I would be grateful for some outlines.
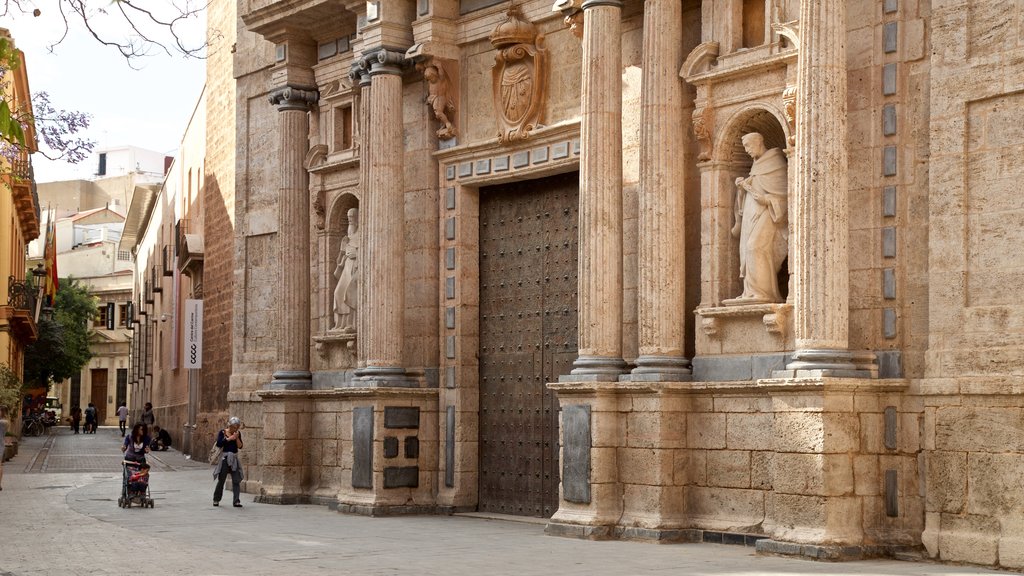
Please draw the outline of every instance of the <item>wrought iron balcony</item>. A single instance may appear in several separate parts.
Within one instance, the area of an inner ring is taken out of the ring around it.
[[[18,280],[13,276],[9,276],[8,285],[8,305],[16,309],[34,312],[36,302],[38,295],[38,290],[33,284],[31,280]]]

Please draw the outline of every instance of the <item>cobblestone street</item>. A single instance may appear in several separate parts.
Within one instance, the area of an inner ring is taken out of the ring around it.
[[[47,437],[25,438],[18,456],[6,464],[0,501],[0,576],[140,574],[162,575],[397,574],[620,575],[825,574],[918,575],[959,575],[1000,573],[967,567],[893,561],[870,561],[834,564],[786,558],[754,556],[752,548],[705,544],[658,545],[634,542],[594,542],[545,536],[543,523],[486,518],[470,515],[372,518],[334,513],[324,506],[282,506],[255,504],[251,495],[243,495],[244,509],[211,506],[213,484],[207,466],[189,461],[174,450],[151,456],[154,509],[120,509],[119,433],[116,428],[103,428],[95,435],[73,435],[64,428]]]

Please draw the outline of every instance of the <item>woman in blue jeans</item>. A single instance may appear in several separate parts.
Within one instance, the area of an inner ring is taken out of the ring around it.
[[[241,421],[236,417],[230,417],[226,428],[219,431],[215,445],[222,450],[218,463],[215,467],[214,472],[217,482],[213,498],[213,505],[218,506],[223,493],[224,484],[229,473],[232,479],[233,507],[242,507],[240,500],[240,485],[243,477],[242,468],[237,452],[243,447],[243,443],[240,431]]]

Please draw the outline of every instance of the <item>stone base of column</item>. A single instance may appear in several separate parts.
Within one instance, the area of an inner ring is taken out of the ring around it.
[[[353,385],[361,387],[376,388],[388,387],[411,388],[419,387],[416,379],[410,377],[403,367],[372,366],[356,369],[353,381]]]
[[[626,364],[623,359],[597,356],[580,355],[573,364],[573,368],[569,375],[563,375],[559,377],[559,382],[617,382],[620,376],[625,372]]]
[[[628,374],[620,376],[620,381],[637,382],[683,382],[692,380],[691,363],[689,359],[681,356],[668,356],[642,355],[637,358],[636,367]]]
[[[868,351],[859,351],[855,353],[848,350],[830,349],[799,349],[792,354],[793,361],[788,364],[785,370],[773,371],[773,378],[831,377],[839,378],[878,378],[878,370],[874,352]]]
[[[857,545],[853,546],[804,544],[766,539],[757,540],[755,547],[758,554],[807,557],[815,560],[834,561],[854,561],[875,558],[899,558],[901,554],[909,552],[911,547],[898,546]]]
[[[308,390],[312,388],[312,373],[307,370],[280,370],[273,373],[271,382],[265,387],[270,390]]]

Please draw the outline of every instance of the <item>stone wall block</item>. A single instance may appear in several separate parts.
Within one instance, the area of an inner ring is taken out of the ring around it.
[[[968,488],[967,513],[1000,518],[1024,513],[1024,454],[996,454],[975,452],[968,455],[967,464],[967,478]]]
[[[860,440],[862,449],[864,453],[873,454],[878,454],[886,452],[884,441],[885,428],[883,415],[879,413],[862,413],[859,415],[860,425]]]
[[[336,413],[332,412],[315,412],[312,416],[312,438],[326,438],[328,439],[337,437],[337,420]]]
[[[925,483],[927,487],[926,496],[926,510],[930,512],[940,512],[959,513],[963,512],[966,505],[968,460],[966,452],[955,452],[933,451],[926,454]]]
[[[655,485],[670,484],[674,461],[674,451],[648,448],[620,448],[618,452],[619,466],[619,479],[625,484],[634,484]]]
[[[1024,514],[1019,510],[1011,517],[1001,519],[1001,534],[998,542],[999,562],[1001,567],[1019,570],[1024,568]]]
[[[707,468],[709,483],[715,486],[734,488],[751,488],[751,460],[749,451],[737,450],[717,450],[708,452],[707,457]]]
[[[763,413],[772,411],[772,399],[767,397],[716,397],[714,400],[714,412],[740,412]]]
[[[773,486],[771,481],[772,473],[771,468],[775,453],[768,451],[755,451],[751,453],[751,489],[772,490]]]
[[[619,449],[614,447],[593,447],[591,450],[591,483],[610,483],[619,481],[619,461],[618,457]]]
[[[830,496],[850,495],[854,493],[854,473],[852,457],[847,454],[803,454],[781,453],[774,456],[772,463],[772,484],[776,493]]]
[[[732,413],[727,415],[726,432],[726,447],[732,450],[767,450],[771,448],[772,439],[766,432],[772,429],[774,415],[770,413],[747,414],[743,413]]]
[[[662,428],[661,423],[662,414],[657,411],[635,411],[626,414],[624,418],[626,425],[625,445],[631,447],[653,448],[660,445]]]
[[[939,556],[941,560],[967,562],[988,565],[996,564],[998,558],[998,545],[1000,534],[1000,528],[997,520],[983,516],[967,515],[941,514],[941,530],[938,537]]]
[[[619,412],[601,412],[597,411],[595,406],[591,416],[591,426],[592,442],[594,447],[614,447],[620,445],[627,436],[627,431],[626,420]]]
[[[860,447],[858,440],[860,424],[856,414],[831,414],[824,418],[821,413],[807,412],[785,412],[775,414],[773,429],[774,447],[777,452],[822,453],[836,453],[857,451]]]
[[[686,491],[686,503],[688,512],[696,527],[714,530],[724,530],[738,532],[760,532],[760,527],[765,518],[765,492],[760,490],[733,489],[717,487],[710,488],[702,487],[692,487]]]
[[[881,494],[881,483],[879,470],[878,457],[874,455],[858,455],[853,458],[854,470],[854,490],[856,495],[871,496],[877,496]]]
[[[1018,408],[993,409],[966,407],[937,408],[935,427],[935,447],[940,450],[971,451],[982,449],[993,452],[1024,452],[1024,411]]]
[[[683,456],[684,451],[678,451],[676,457],[676,478],[685,478],[688,484],[698,486],[704,486],[708,485],[707,469],[707,455],[709,451],[705,450],[691,450],[685,451],[686,457]],[[685,470],[680,470],[679,466],[683,464],[687,466]]]
[[[688,445],[693,448],[720,449],[726,448],[727,419],[725,414],[713,413],[692,413],[687,419],[687,437]]]

